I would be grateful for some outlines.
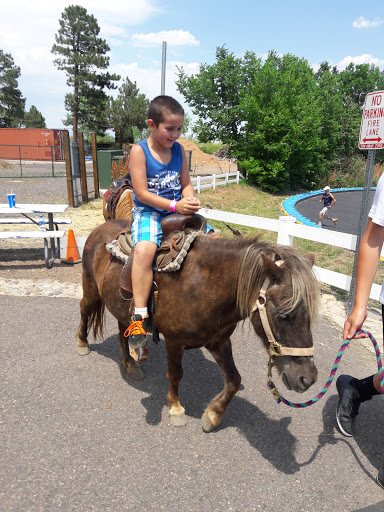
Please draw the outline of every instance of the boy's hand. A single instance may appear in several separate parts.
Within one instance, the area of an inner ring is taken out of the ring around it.
[[[176,211],[181,214],[188,215],[195,213],[201,208],[201,204],[199,200],[195,197],[186,197],[176,202]]]

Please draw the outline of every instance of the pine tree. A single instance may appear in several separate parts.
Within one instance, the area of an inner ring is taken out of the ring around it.
[[[110,106],[108,114],[110,128],[114,130],[115,134],[115,138],[119,143],[121,149],[123,142],[133,142],[133,127],[141,130],[147,126],[146,112],[149,104],[148,100],[144,94],[140,94],[135,81],[134,83],[127,77],[119,89],[119,93],[116,99],[110,98]]]
[[[26,111],[24,117],[24,126],[27,128],[46,128],[46,124],[45,119],[43,116],[34,105],[32,105],[29,111]]]
[[[107,53],[110,49],[105,40],[99,37],[100,28],[95,17],[87,13],[86,8],[71,5],[65,8],[59,21],[60,27],[55,37],[56,44],[53,45],[51,52],[59,56],[53,60],[58,69],[65,72],[67,77],[67,85],[73,88],[72,94],[66,94],[65,105],[70,114],[67,121],[71,120],[73,127],[73,140],[77,142],[78,124],[83,125],[98,132],[102,131],[98,123],[102,117],[107,97],[103,89],[115,89],[116,87],[113,82],[119,80],[121,76],[100,71],[108,69],[109,61]],[[103,106],[95,120],[94,116],[94,108],[95,102]],[[87,110],[88,103],[93,113],[90,117]]]
[[[24,115],[25,101],[18,87],[18,79],[20,76],[20,68],[16,66],[12,57],[11,54],[7,54],[0,50],[0,128],[18,127],[22,124]]]

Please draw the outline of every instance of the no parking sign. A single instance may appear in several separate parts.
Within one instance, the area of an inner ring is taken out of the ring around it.
[[[369,93],[366,95],[360,130],[359,145],[359,149],[380,149],[384,147],[384,91],[378,91]]]

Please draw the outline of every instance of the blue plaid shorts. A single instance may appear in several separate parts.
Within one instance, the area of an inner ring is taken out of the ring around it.
[[[139,207],[135,207],[131,210],[133,215],[132,232],[132,237],[134,246],[140,241],[149,241],[154,243],[158,246],[160,246],[162,231],[160,226],[162,219],[171,214],[173,212],[166,212],[162,213],[152,209],[153,208]],[[212,228],[208,223],[206,231],[207,232],[214,228]]]
[[[132,232],[133,243],[135,246],[138,241],[150,241],[154,243],[158,246],[160,246],[162,232],[160,225],[163,218],[171,213],[166,212],[163,214],[151,208],[139,207],[135,207],[131,210],[133,215]]]

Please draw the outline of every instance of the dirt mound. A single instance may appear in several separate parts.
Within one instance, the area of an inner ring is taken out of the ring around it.
[[[0,160],[0,169],[13,169],[13,166],[7,162],[3,160]]]
[[[217,159],[215,156],[205,153],[193,142],[189,140],[185,139],[178,139],[178,142],[183,146],[186,151],[192,151],[191,166],[192,168],[196,166],[198,167],[202,167],[206,166],[211,167],[217,165]]]

